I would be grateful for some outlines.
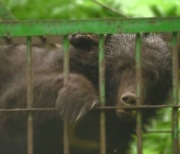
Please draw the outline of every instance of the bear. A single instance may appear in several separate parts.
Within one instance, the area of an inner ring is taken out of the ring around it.
[[[127,107],[131,106],[135,106],[137,102],[136,89],[135,50],[136,35],[128,34],[118,34],[114,35],[106,35],[104,49],[105,53],[106,71],[106,106],[123,106]],[[168,97],[169,97],[169,93],[172,87],[172,68],[171,49],[167,42],[163,40],[162,36],[158,34],[142,34],[142,45],[141,49],[142,55],[142,77],[143,81],[142,92],[143,90],[142,99],[143,105],[159,105],[164,104]],[[136,126],[136,114],[133,110],[125,109],[117,109],[114,111],[106,111],[106,115],[107,147],[107,153],[113,153],[124,154],[128,152],[129,146],[130,141],[132,141],[132,134],[135,134]],[[80,35],[75,35],[71,42],[77,49],[77,50],[81,49],[82,50],[87,51],[82,44],[82,42],[86,42],[83,44],[93,44],[96,48],[96,52],[98,48],[97,36],[93,35],[88,36]],[[141,110],[143,126],[148,125],[152,117],[156,115],[156,109],[145,109]],[[91,48],[91,50],[88,46],[88,51],[89,55],[91,55],[89,60],[91,65],[93,64],[97,64],[98,54],[93,51],[95,47]]]
[[[99,154],[99,109],[91,110],[99,106],[98,91],[98,37],[95,35],[84,35],[78,34],[70,36],[70,72],[67,80],[67,84],[64,83],[63,68],[63,50],[61,46],[48,52],[43,48],[32,47],[33,59],[33,108],[57,108],[57,111],[33,112],[33,134],[34,154],[45,153],[56,154],[63,153],[63,120],[70,122],[70,149],[72,154],[77,154],[85,153],[90,154],[95,153]],[[135,106],[138,99],[136,95],[135,64],[135,45],[136,35],[130,34],[116,34],[112,35],[106,35],[104,47],[105,57],[105,66],[106,106]],[[167,98],[169,92],[171,88],[171,54],[170,49],[160,36],[155,34],[142,35],[142,60],[143,92],[143,104],[152,105],[163,104]],[[0,109],[26,108],[27,91],[26,66],[26,45],[20,45],[14,46],[8,45],[1,45],[0,50]],[[106,149],[107,153],[126,154],[135,133],[136,125],[136,113],[129,109],[106,110]],[[27,112],[0,112],[0,153],[13,154],[24,154],[27,150]],[[143,124],[146,124],[155,113],[155,109],[147,109],[142,111]]]
[[[106,93],[108,101],[106,102],[114,102],[114,105],[136,105],[137,98],[136,95],[136,83],[135,52],[135,43],[136,35],[120,34],[115,35],[107,35],[105,39],[105,45],[104,49],[105,51],[106,73]],[[172,68],[171,49],[167,42],[162,37],[162,35],[156,34],[144,34],[140,37],[142,37],[142,72],[143,84],[142,91],[144,92],[142,100],[143,104],[152,105],[163,104],[167,98],[172,85]],[[81,49],[82,50],[87,51],[87,47],[85,48],[82,44],[93,44],[93,48],[88,51],[89,57],[90,57],[87,63],[98,65],[98,52],[94,52],[94,50],[98,50],[98,39],[96,35],[76,35],[70,39],[71,44],[77,48],[77,50]],[[153,93],[155,89],[156,93]],[[119,104],[116,103],[119,102]]]

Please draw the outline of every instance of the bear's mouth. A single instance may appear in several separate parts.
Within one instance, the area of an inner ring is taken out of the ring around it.
[[[135,109],[131,109],[127,108],[126,109],[124,108],[122,109],[121,107],[120,109],[116,109],[116,115],[119,117],[127,117],[131,119],[132,119],[136,118],[137,112]]]

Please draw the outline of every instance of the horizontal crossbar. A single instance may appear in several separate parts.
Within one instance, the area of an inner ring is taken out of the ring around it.
[[[97,107],[94,109],[106,110],[121,109],[149,109],[164,108],[180,108],[180,105],[143,105],[139,106],[111,106]],[[58,109],[54,108],[15,108],[11,109],[0,109],[0,112],[12,112],[27,111],[27,112],[30,111],[58,111]]]
[[[131,18],[109,19],[102,19],[80,20],[70,20],[48,21],[8,21],[0,22],[0,37],[19,36],[34,36],[55,35],[65,35],[77,33],[85,33],[104,34],[127,33],[138,33],[161,32],[176,32],[180,31],[180,18],[178,17],[169,18],[171,17],[167,18]]]

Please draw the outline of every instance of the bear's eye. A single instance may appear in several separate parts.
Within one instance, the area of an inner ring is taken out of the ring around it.
[[[149,78],[149,79],[153,81],[157,81],[159,77],[159,75],[157,71],[144,71],[143,74],[143,76],[145,76]]]

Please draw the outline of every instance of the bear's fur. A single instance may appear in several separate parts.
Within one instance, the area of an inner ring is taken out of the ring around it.
[[[44,153],[58,154],[63,152],[63,134],[62,136],[63,124],[62,119],[70,122],[79,121],[72,126],[70,139],[72,150],[72,154],[78,154],[85,153],[90,154],[95,153],[99,153],[99,110],[90,111],[95,105],[98,105],[98,39],[92,35],[75,35],[70,38],[71,45],[70,50],[70,72],[66,86],[63,81],[63,48],[54,49],[49,52],[42,48],[32,47],[33,55],[33,107],[38,108],[52,108],[56,107],[60,111],[56,112],[51,111],[45,112],[40,111],[33,113],[34,119],[34,154]],[[119,34],[115,35],[107,35],[105,39],[105,44],[106,86],[106,104],[109,106],[124,106],[135,105],[137,100],[136,96],[135,63],[135,35],[125,34]],[[151,34],[152,35],[142,36],[142,60],[143,92],[143,104],[161,104],[165,102],[171,87],[171,54],[169,49],[165,42],[157,35]],[[26,46],[21,45],[19,46],[0,46],[0,109],[22,108],[26,108],[27,91],[26,66]],[[114,110],[108,110],[106,114],[107,154],[113,153],[124,154],[128,151],[129,143],[132,139],[132,135],[135,134],[136,123],[135,116],[131,111],[125,109],[123,110],[118,109]],[[13,154],[22,154],[26,153],[27,144],[26,133],[26,124],[27,114],[24,112],[7,112],[9,113],[0,112],[0,153]],[[154,115],[154,110],[149,109],[142,112],[143,116],[143,122],[147,122],[150,116]],[[124,99],[124,93],[127,97],[129,100]],[[88,144],[83,145],[82,142]],[[85,115],[89,111],[91,112]],[[79,119],[84,116],[81,120]]]

